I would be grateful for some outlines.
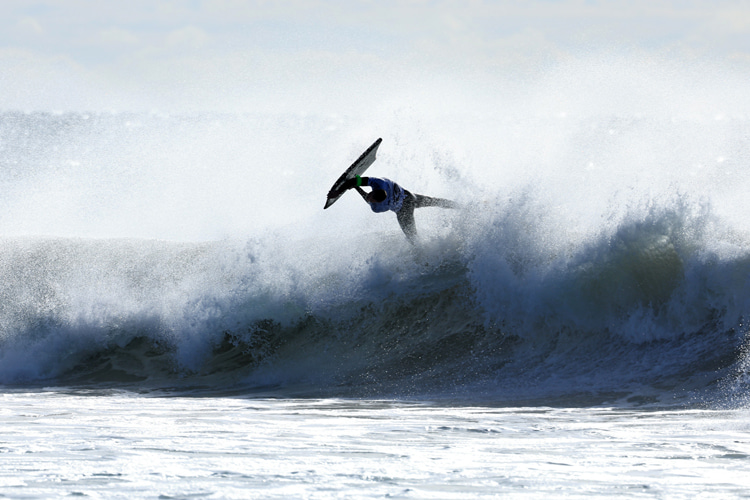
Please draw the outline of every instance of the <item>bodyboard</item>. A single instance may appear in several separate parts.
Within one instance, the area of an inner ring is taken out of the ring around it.
[[[324,208],[325,210],[334,203],[346,192],[341,190],[346,181],[364,173],[375,160],[377,150],[383,138],[379,138],[338,178],[329,191]]]

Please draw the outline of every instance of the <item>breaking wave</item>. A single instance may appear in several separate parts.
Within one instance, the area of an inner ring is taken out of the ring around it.
[[[509,96],[477,96],[477,108],[433,114],[406,103],[367,116],[214,114],[0,113],[0,383],[7,386],[72,385],[248,394],[449,398],[503,402],[607,401],[744,404],[747,397],[747,316],[750,309],[750,240],[747,203],[750,124],[744,115],[714,112],[715,106],[744,102],[745,86],[682,78],[680,74],[649,75],[658,65],[578,61]],[[385,139],[368,174],[392,178],[413,192],[457,200],[462,210],[421,209],[415,214],[422,242],[414,249],[405,241],[392,214],[372,214],[356,196],[345,196],[326,212],[321,209],[330,184],[377,136]],[[635,111],[615,103],[668,91],[671,99]],[[640,71],[637,92],[620,77]]]
[[[51,238],[5,239],[0,247],[2,355],[0,378],[4,384],[116,384],[144,389],[177,388],[220,392],[397,397],[442,397],[515,401],[578,397],[668,402],[696,398],[740,398],[744,393],[745,338],[750,258],[739,236],[729,234],[711,251],[704,242],[713,216],[688,204],[676,209],[650,207],[642,218],[622,221],[611,231],[563,246],[546,244],[534,230],[518,232],[520,216],[534,210],[526,199],[513,206],[483,207],[481,217],[472,207],[448,221],[451,228],[414,252],[396,231],[357,238],[360,250],[344,261],[331,241],[287,238],[276,233],[242,242],[172,243],[160,241]]]

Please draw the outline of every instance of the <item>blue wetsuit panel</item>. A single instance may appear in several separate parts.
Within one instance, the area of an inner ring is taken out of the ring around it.
[[[370,186],[375,190],[381,189],[385,191],[387,196],[385,200],[381,202],[374,202],[370,203],[371,209],[378,213],[385,212],[389,210],[397,212],[401,209],[405,196],[404,189],[397,184],[390,180],[385,178],[381,179],[372,177],[369,177],[366,185]]]

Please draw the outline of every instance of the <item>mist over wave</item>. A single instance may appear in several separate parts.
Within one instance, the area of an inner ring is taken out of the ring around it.
[[[527,88],[507,81],[485,81],[481,92],[468,98],[457,84],[411,99],[407,92],[368,115],[296,114],[24,113],[0,113],[1,182],[0,207],[0,382],[7,384],[51,383],[132,384],[138,387],[201,387],[207,390],[276,391],[282,394],[479,397],[505,401],[585,396],[636,401],[745,400],[745,316],[749,306],[748,139],[747,98],[731,72],[702,75],[639,60],[586,58],[550,69]],[[413,192],[456,199],[463,210],[420,209],[415,213],[423,244],[412,250],[391,214],[375,215],[353,194],[324,212],[321,207],[331,183],[375,138],[385,138],[369,174],[392,178]]]

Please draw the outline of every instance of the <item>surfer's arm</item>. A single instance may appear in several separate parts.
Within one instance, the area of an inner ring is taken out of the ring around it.
[[[355,176],[355,177],[346,181],[342,187],[345,190],[351,189],[356,187],[365,186],[369,186],[369,177],[365,177]]]

